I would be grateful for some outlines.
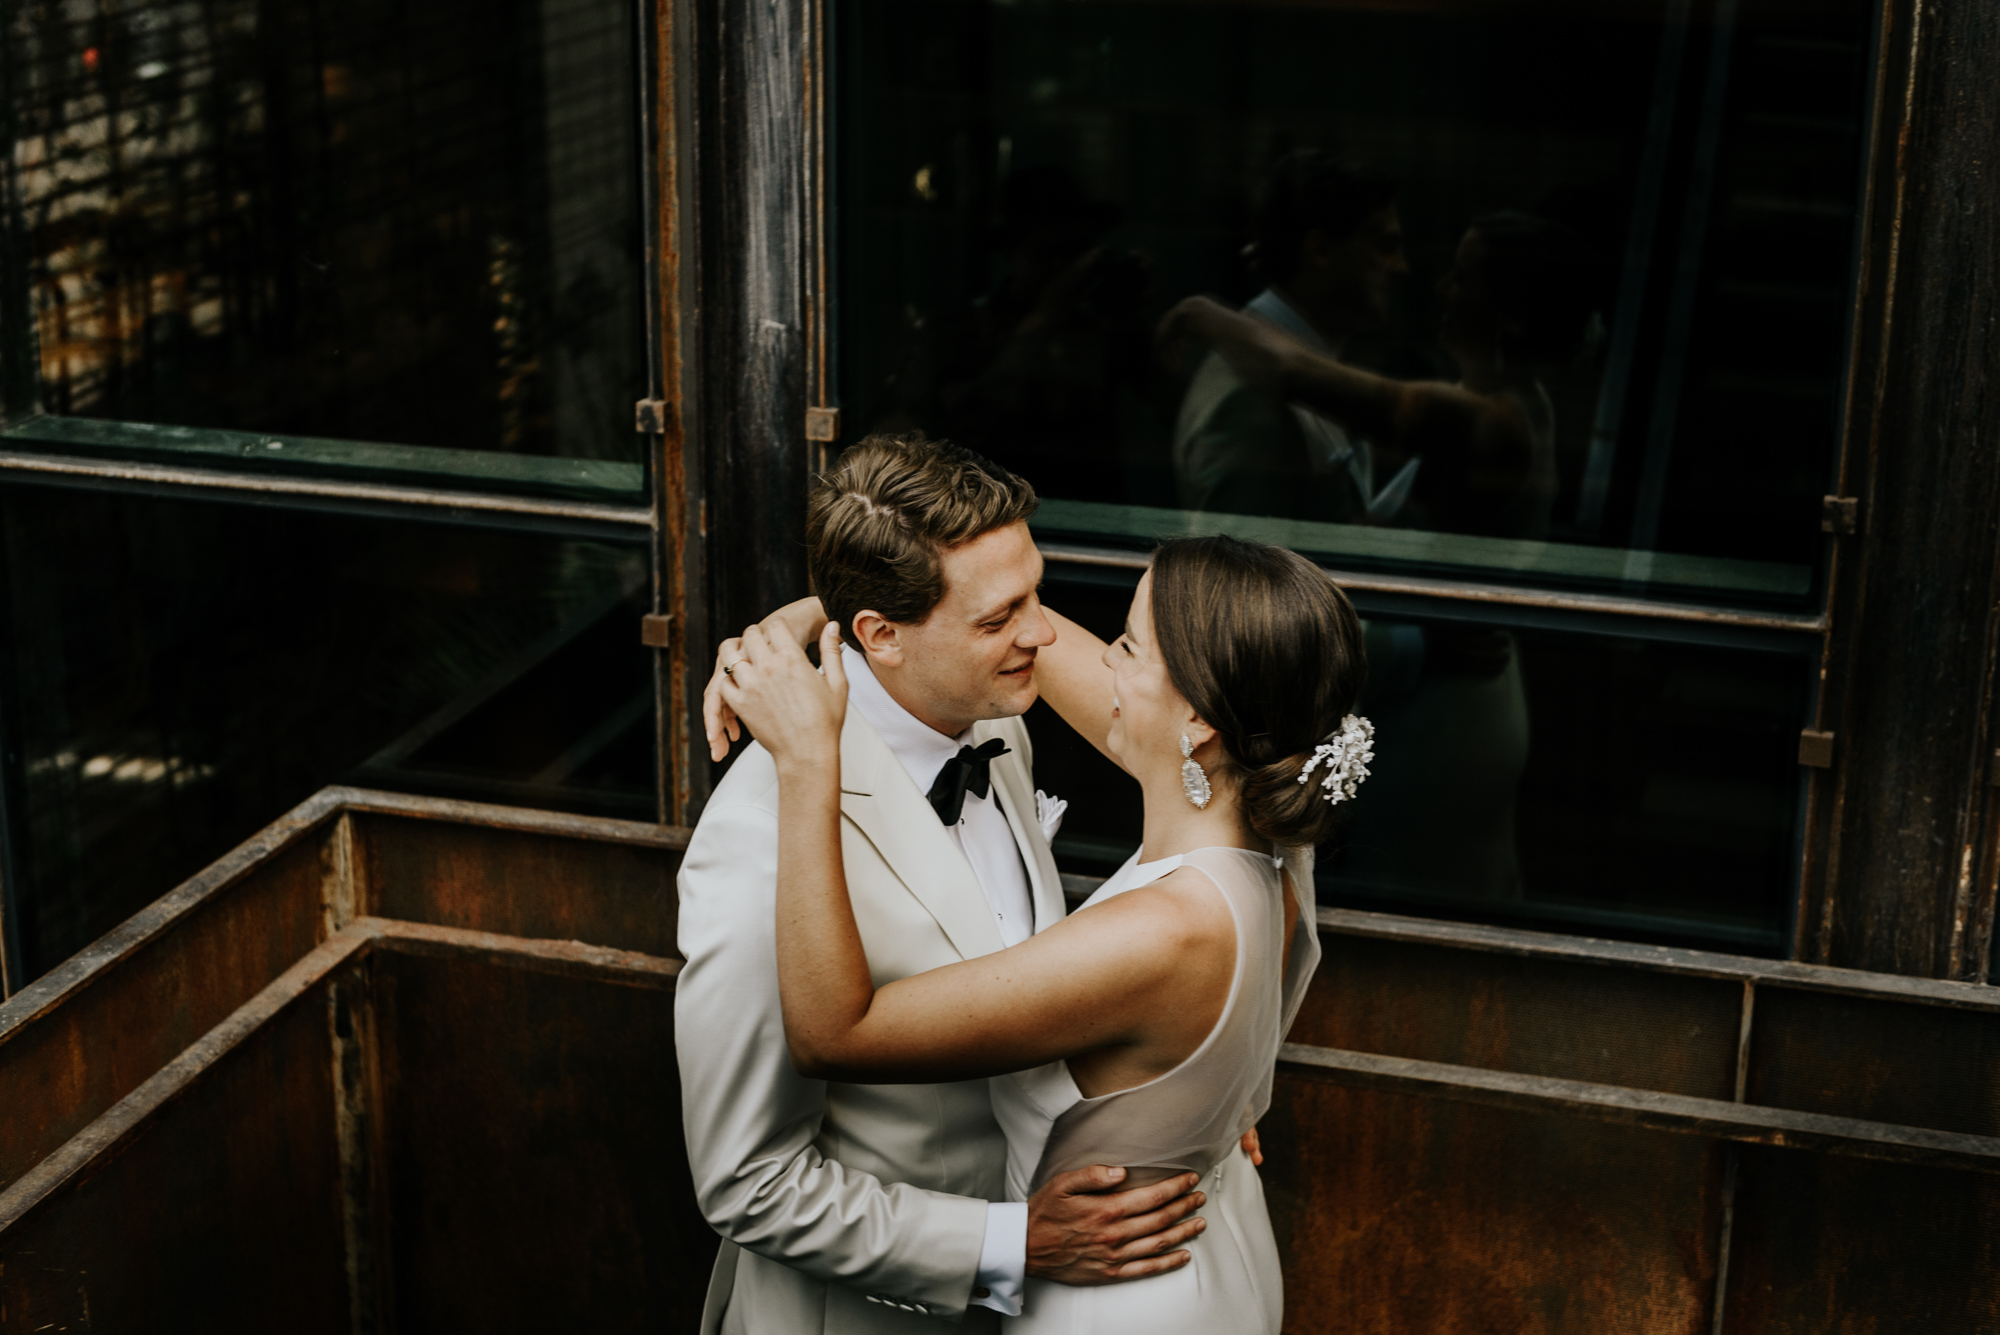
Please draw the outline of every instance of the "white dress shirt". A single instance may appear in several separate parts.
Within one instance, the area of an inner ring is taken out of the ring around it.
[[[948,830],[984,891],[1005,946],[1025,941],[1034,931],[1032,894],[1021,852],[992,787],[984,797],[967,791],[958,824]],[[928,793],[940,770],[970,739],[969,731],[951,738],[922,723],[891,696],[875,676],[867,657],[843,644],[843,663],[849,683],[849,705],[861,712],[905,768],[920,792]],[[974,1304],[1010,1315],[1020,1315],[1025,1280],[1027,1205],[1020,1202],[990,1202],[985,1237],[975,1284]]]
[[[1004,945],[1013,947],[1034,934],[1032,891],[1017,842],[992,787],[984,797],[967,791],[958,824],[947,831],[961,849],[986,895]],[[865,655],[843,645],[843,659],[850,685],[849,705],[859,709],[904,766],[920,792],[927,793],[946,763],[970,742],[970,731],[951,738],[924,724],[897,703],[875,677]]]

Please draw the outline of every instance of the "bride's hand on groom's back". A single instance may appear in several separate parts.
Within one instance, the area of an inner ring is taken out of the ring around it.
[[[727,670],[719,693],[722,703],[749,728],[781,766],[837,763],[841,728],[847,702],[847,682],[840,656],[838,628],[829,622],[819,637],[824,671],[814,669],[797,640],[783,627],[750,626],[737,642],[742,657],[724,665]]]
[[[1191,1259],[1191,1253],[1179,1249],[1206,1228],[1205,1221],[1192,1213],[1206,1201],[1194,1188],[1200,1179],[1191,1172],[1144,1187],[1116,1190],[1125,1177],[1123,1169],[1094,1166],[1054,1176],[1028,1201],[1027,1275],[1079,1286],[1113,1284],[1178,1269]]]

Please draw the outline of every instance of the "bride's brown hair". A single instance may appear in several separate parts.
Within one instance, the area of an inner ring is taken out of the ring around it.
[[[1297,781],[1314,749],[1353,709],[1367,672],[1361,623],[1347,597],[1322,570],[1287,549],[1220,536],[1168,540],[1152,557],[1151,611],[1155,639],[1172,684],[1196,714],[1218,731],[1225,753],[1221,777],[1235,779],[1244,818],[1254,834],[1282,847],[1320,843],[1332,834],[1341,810],[1325,800],[1317,783]]]

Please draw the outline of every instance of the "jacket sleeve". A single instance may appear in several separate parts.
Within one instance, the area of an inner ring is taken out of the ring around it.
[[[814,1144],[826,1109],[826,1084],[797,1075],[786,1050],[776,978],[774,921],[778,828],[770,761],[754,746],[736,762],[750,771],[729,776],[698,824],[680,872],[679,942],[686,962],[677,980],[676,1033],[686,1140],[699,1205],[710,1224],[728,1241],[815,1278],[922,1305],[935,1316],[957,1317],[968,1305],[984,1242],[988,1202],[883,1182],[823,1156]]]

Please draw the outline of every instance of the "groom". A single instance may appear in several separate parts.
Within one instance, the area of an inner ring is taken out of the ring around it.
[[[1001,1314],[1019,1314],[1025,1276],[1079,1284],[1121,1282],[1176,1266],[1165,1254],[1194,1235],[1192,1174],[1121,1193],[1122,1170],[1098,1167],[1056,1177],[1027,1203],[1004,1202],[1006,1147],[983,1080],[933,1085],[855,1085],[807,1080],[791,1069],[780,1012],[773,935],[778,809],[775,765],[760,745],[739,755],[700,819],[681,870],[676,1028],[688,1149],[701,1209],[724,1239],[704,1309],[703,1335],[795,1335],[997,1329]],[[1055,635],[1036,597],[1043,564],[1026,527],[1037,501],[1028,484],[967,450],[919,438],[871,437],[847,451],[810,496],[807,533],[811,585],[842,629],[851,694],[842,740],[843,853],[854,908],[877,984],[1014,945],[1063,916],[1064,900],[1030,771],[1031,744],[1020,717],[1036,699],[1035,656]]]

